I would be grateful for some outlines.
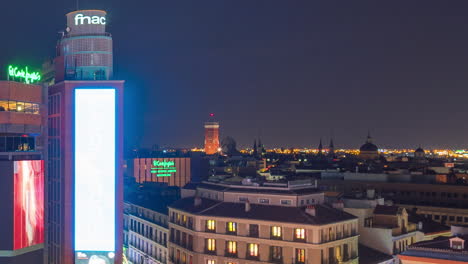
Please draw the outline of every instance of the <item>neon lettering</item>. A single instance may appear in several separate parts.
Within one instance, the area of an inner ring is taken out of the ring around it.
[[[38,81],[41,80],[41,76],[39,72],[33,72],[29,73],[27,65],[24,69],[19,69],[19,67],[14,67],[16,66],[9,65],[8,68],[8,75],[9,77],[23,79],[25,83],[30,84]]]

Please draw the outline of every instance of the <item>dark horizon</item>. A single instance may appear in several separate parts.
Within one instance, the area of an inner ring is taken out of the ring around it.
[[[221,126],[221,138],[232,135],[240,147],[250,147],[259,136],[267,147],[317,147],[320,137],[327,147],[329,138],[333,134],[336,148],[360,148],[370,130],[376,145],[382,148],[442,148],[459,149],[468,148],[468,124],[465,120],[468,113],[465,103],[468,93],[468,1],[452,1],[442,6],[440,1],[398,1],[386,2],[364,1],[343,2],[279,1],[207,1],[192,3],[142,0],[138,5],[123,0],[79,1],[81,9],[102,9],[108,11],[108,32],[112,33],[114,42],[114,78],[126,80],[125,101],[125,134],[127,146],[150,147],[154,144],[177,147],[201,147],[203,143],[203,122],[214,112]],[[6,65],[14,63],[39,67],[44,60],[53,56],[59,31],[65,28],[65,14],[75,9],[76,1],[46,0],[2,3],[2,9],[7,10],[0,18],[5,39],[0,44],[0,78],[5,79]]]

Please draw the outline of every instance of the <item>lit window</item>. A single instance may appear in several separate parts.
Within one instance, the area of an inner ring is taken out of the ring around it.
[[[215,231],[216,229],[215,220],[207,220],[206,223],[206,229],[210,231]]]
[[[305,263],[305,249],[296,249],[296,262],[299,263]]]
[[[227,241],[227,253],[232,254],[230,255],[234,254],[237,254],[237,242],[233,241]]]
[[[271,236],[274,238],[281,238],[282,234],[281,231],[281,227],[276,226],[272,226],[274,227],[271,227]]]
[[[248,256],[251,257],[258,257],[258,244],[248,244]]]
[[[230,233],[236,233],[237,229],[237,224],[234,222],[228,222],[227,225],[227,231]]]
[[[295,239],[302,240],[306,239],[305,238],[305,229],[300,228],[296,228],[295,231]]]
[[[214,239],[206,239],[206,247],[207,251],[215,251],[216,249],[216,240]]]
[[[207,259],[207,264],[215,264],[215,260],[209,259],[208,261]]]
[[[25,112],[25,103],[23,102],[17,102],[17,106],[16,108],[17,112]]]
[[[269,199],[267,199],[261,198],[263,199],[259,199],[259,203],[265,204],[269,204]]]

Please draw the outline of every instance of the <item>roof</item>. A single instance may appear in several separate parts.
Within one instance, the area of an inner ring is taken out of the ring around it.
[[[358,245],[359,259],[359,263],[362,264],[376,264],[393,259],[393,256],[383,253],[368,247],[361,244]]]
[[[350,220],[357,219],[357,217],[345,212],[323,205],[315,205],[316,212],[316,216],[312,216],[306,213],[304,207],[296,207],[269,205],[257,204],[251,204],[251,211],[245,212],[245,203],[234,203],[218,201],[202,198],[202,202],[200,206],[194,207],[194,197],[180,199],[168,207],[194,214],[206,216],[247,219],[268,221],[294,223],[314,225],[321,225]]]
[[[432,220],[409,210],[408,211],[408,221],[417,224],[420,222],[422,223],[422,229],[418,231],[424,232],[422,233],[426,234],[433,234],[450,232],[451,231],[450,227]]]
[[[290,189],[275,189],[271,187],[266,187],[260,186],[262,187],[255,188],[251,186],[253,188],[245,188],[249,186],[237,185],[233,185],[225,186],[217,184],[203,183],[198,184],[198,188],[202,188],[226,192],[254,193],[274,194],[299,195],[303,195],[317,193],[323,193],[319,189],[311,186],[310,188]]]
[[[374,214],[387,215],[394,215],[401,214],[404,208],[400,208],[399,206],[393,206],[381,205],[377,205],[374,210]]]
[[[457,261],[468,262],[468,235],[457,236],[447,237],[441,236],[434,239],[433,240],[418,242],[409,246],[407,250],[400,254],[403,256],[408,256],[429,258],[436,259],[453,260]],[[465,240],[464,247],[463,249],[454,249],[450,248],[450,239],[454,239],[454,238],[458,239],[459,238]]]
[[[373,151],[377,152],[378,151],[378,147],[375,144],[368,142],[364,144],[360,147],[360,151]]]

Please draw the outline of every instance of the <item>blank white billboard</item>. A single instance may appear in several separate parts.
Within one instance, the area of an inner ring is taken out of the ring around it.
[[[75,207],[75,251],[115,251],[116,229],[115,231],[116,210],[115,206],[116,192],[116,89],[96,88],[76,88],[74,104],[75,109],[74,118],[74,172],[75,183],[74,187]]]

